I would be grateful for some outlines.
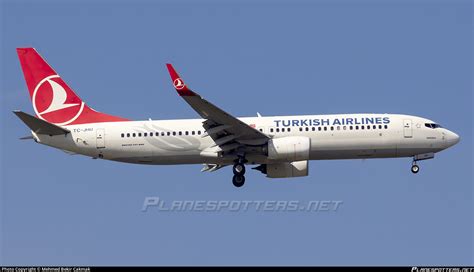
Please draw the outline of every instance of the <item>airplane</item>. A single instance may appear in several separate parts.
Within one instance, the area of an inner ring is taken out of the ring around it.
[[[20,139],[32,139],[38,143],[59,149],[71,154],[81,154],[89,157],[128,163],[152,165],[203,164],[202,172],[212,172],[226,166],[232,166],[232,184],[240,188],[245,182],[246,166],[251,165],[269,178],[287,178],[308,176],[308,160],[362,159],[407,157],[412,158],[411,171],[415,174],[419,172],[418,161],[432,159],[436,153],[457,144],[460,139],[457,134],[428,119],[416,116],[400,114],[377,114],[371,113],[287,116],[262,116],[237,118],[208,101],[192,90],[178,74],[171,64],[166,64],[174,87],[180,97],[192,107],[201,118],[195,119],[133,121],[125,118],[98,112],[87,105],[33,48],[16,48],[36,116],[20,111],[13,111],[31,131],[31,135]]]

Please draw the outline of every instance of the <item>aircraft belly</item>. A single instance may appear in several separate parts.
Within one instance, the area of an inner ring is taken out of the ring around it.
[[[332,138],[315,139],[312,141],[312,145],[310,155],[310,160],[339,159],[351,159],[374,158],[397,157],[397,142],[390,139],[379,137],[375,137],[353,138],[349,139],[345,137],[330,137]]]

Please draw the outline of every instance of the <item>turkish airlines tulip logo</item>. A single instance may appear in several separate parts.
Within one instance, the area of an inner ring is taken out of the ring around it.
[[[53,75],[45,78],[38,83],[33,93],[32,100],[34,109],[38,117],[51,123],[59,125],[66,125],[74,121],[82,112],[85,104],[80,100],[58,75]]]
[[[184,82],[180,79],[182,78],[178,78],[176,79],[175,79],[173,83],[175,88],[178,90],[180,90],[184,88],[185,86]]]

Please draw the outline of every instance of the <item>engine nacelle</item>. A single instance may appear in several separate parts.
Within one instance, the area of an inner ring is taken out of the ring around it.
[[[283,178],[308,176],[308,160],[303,161],[297,161],[288,163],[288,162],[284,163],[268,164],[266,166],[266,171],[267,177],[272,178]]]
[[[292,136],[290,137],[286,137],[273,139],[269,140],[268,145],[268,159],[270,160],[285,161],[289,162],[298,161],[309,160],[310,144],[311,146],[310,138],[306,137],[298,136]]]

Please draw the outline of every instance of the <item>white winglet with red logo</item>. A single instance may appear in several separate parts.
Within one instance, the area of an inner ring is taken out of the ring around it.
[[[47,63],[36,51],[34,48],[17,48],[18,55],[30,95],[34,110],[38,118],[57,125],[68,125],[104,122],[127,121],[127,119],[98,112],[90,108],[76,94]]]

